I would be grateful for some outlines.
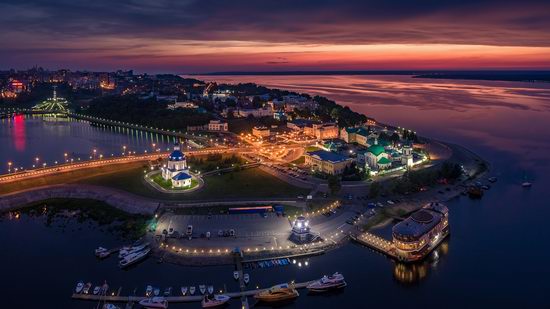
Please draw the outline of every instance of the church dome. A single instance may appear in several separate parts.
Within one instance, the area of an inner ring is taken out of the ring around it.
[[[175,150],[170,154],[169,159],[171,161],[180,161],[185,160],[185,155],[179,150]]]

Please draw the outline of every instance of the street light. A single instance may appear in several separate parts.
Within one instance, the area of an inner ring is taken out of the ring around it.
[[[11,170],[12,162],[8,162],[8,173],[11,173]]]

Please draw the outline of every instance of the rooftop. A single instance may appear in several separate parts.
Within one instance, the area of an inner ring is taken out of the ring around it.
[[[188,179],[193,178],[190,175],[184,172],[181,172],[179,173],[173,177],[171,178],[174,180],[179,181]]]
[[[337,153],[321,150],[316,150],[318,151],[309,152],[308,155],[315,157],[323,161],[327,161],[335,163],[338,162],[342,162],[348,160],[349,158],[345,156],[341,155]]]
[[[394,236],[409,237],[417,239],[432,230],[437,225],[440,223],[444,216],[448,214],[448,208],[442,204],[436,203],[432,203],[413,213],[411,216],[395,225],[392,230]]]

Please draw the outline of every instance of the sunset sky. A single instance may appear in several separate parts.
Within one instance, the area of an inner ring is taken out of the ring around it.
[[[0,1],[0,41],[0,69],[24,69],[36,65],[52,69],[60,68],[98,70],[132,69],[141,72],[199,73],[221,71],[349,70],[438,69],[550,69],[550,1],[406,1],[331,1],[269,0],[243,1],[143,0],[123,1],[31,0],[27,1]]]

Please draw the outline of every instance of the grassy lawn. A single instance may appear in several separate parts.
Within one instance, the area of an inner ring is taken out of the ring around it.
[[[222,169],[234,166],[236,164],[242,165],[245,164],[245,160],[239,156],[234,154],[228,155],[230,154],[221,155],[223,154],[210,154],[212,155],[190,156],[188,157],[187,162],[189,166],[191,171],[197,171],[206,172],[216,170],[217,168]]]
[[[91,169],[79,170],[64,173],[45,177],[32,178],[4,184],[0,185],[0,194],[6,194],[12,192],[48,185],[61,184],[79,182],[88,178],[92,178],[100,176],[106,179],[122,174],[128,173],[130,171],[141,173],[143,176],[143,171],[146,166],[142,163],[129,163],[127,164],[99,167]]]
[[[147,197],[170,200],[186,201],[187,200],[245,198],[296,197],[297,196],[307,194],[309,190],[295,187],[285,182],[262,171],[258,168],[246,169],[240,171],[227,173],[220,175],[216,174],[207,176],[203,178],[205,184],[203,188],[185,195],[177,194],[163,193],[156,190],[146,183],[143,177],[143,168],[130,170],[111,175],[94,177],[78,181],[84,183],[112,187]]]
[[[152,180],[163,188],[169,190],[181,190],[183,191],[188,190],[194,188],[200,183],[194,178],[191,179],[191,186],[189,187],[184,188],[172,187],[172,183],[171,180],[165,180],[160,173],[156,174],[151,177]]]
[[[301,156],[301,157],[295,160],[290,162],[292,164],[299,165],[303,165],[305,162],[305,156]]]
[[[310,146],[306,147],[305,151],[307,152],[311,152],[321,150],[321,148],[313,146]]]

